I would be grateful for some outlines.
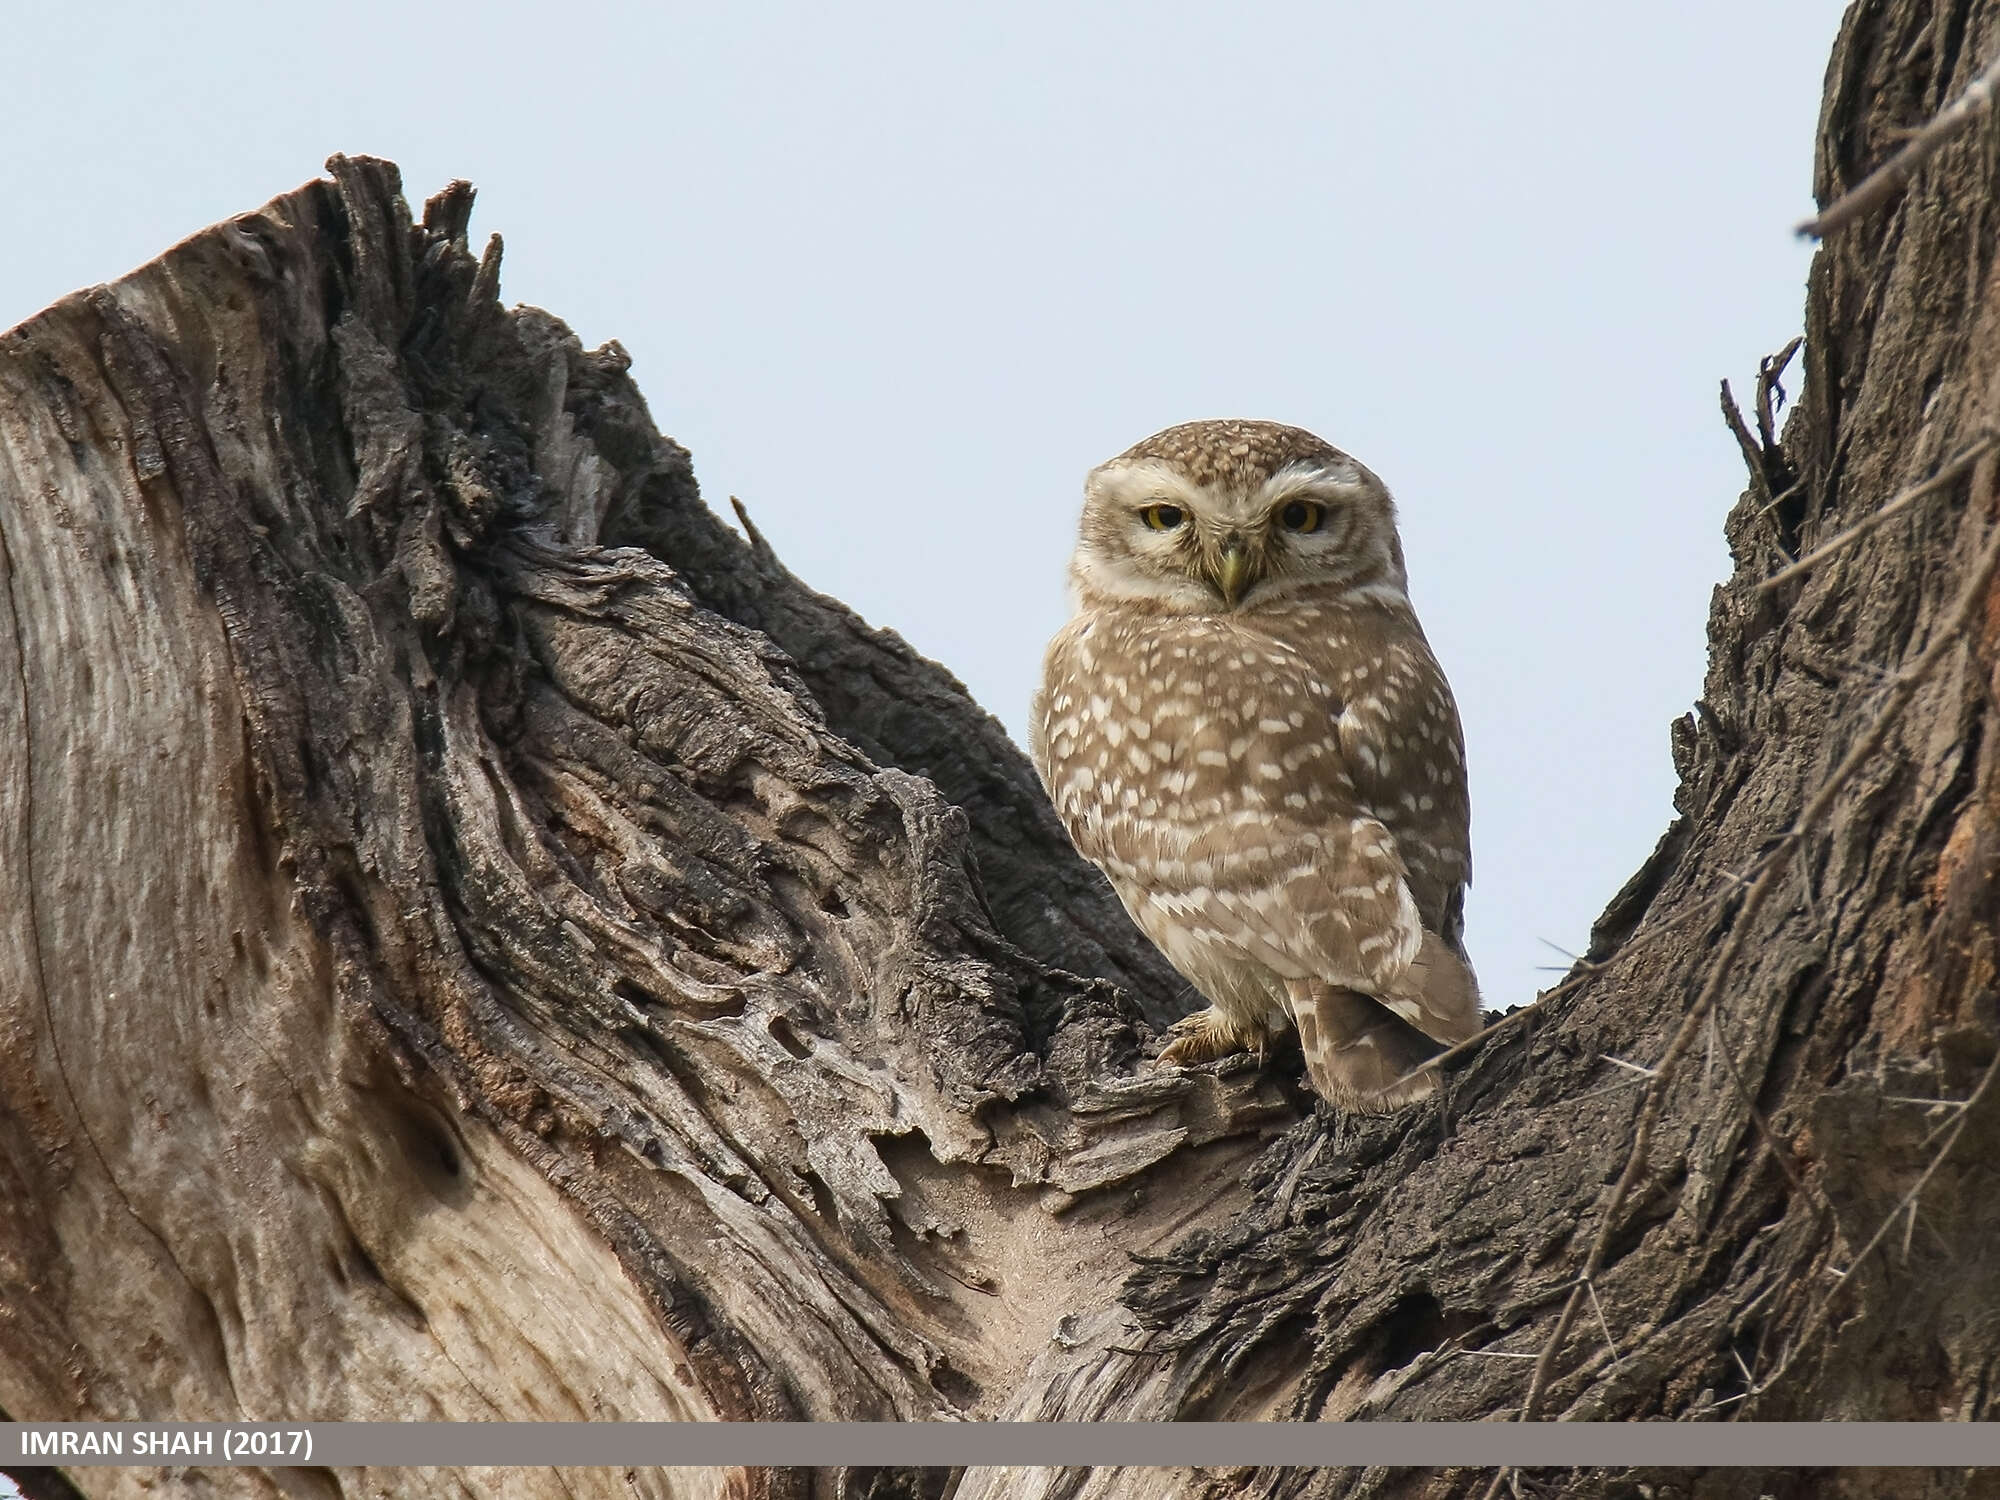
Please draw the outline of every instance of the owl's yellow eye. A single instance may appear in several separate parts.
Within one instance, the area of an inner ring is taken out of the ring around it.
[[[1185,516],[1181,508],[1173,505],[1156,503],[1148,506],[1140,511],[1141,518],[1148,527],[1156,531],[1168,531],[1176,529],[1183,523]]]
[[[1318,503],[1302,500],[1292,500],[1280,510],[1278,519],[1285,530],[1297,533],[1311,533],[1319,530],[1324,518],[1324,508]]]

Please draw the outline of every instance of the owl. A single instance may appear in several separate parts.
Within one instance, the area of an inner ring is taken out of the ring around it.
[[[1411,607],[1391,494],[1370,470],[1306,430],[1267,422],[1224,420],[1178,425],[1145,440],[1090,472],[1069,576],[1076,613],[1051,641],[1031,715],[1031,755],[1075,847],[1100,868],[1137,924],[1210,1004],[1177,1024],[1160,1062],[1189,1065],[1264,1045],[1288,1026],[1296,1027],[1313,1089],[1344,1110],[1388,1113],[1431,1092],[1435,1074],[1412,1070],[1479,1027],[1478,989],[1462,948],[1463,898],[1470,876],[1468,795],[1457,707]]]

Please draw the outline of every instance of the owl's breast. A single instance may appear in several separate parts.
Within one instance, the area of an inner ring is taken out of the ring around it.
[[[1315,822],[1353,804],[1354,785],[1335,726],[1340,709],[1337,687],[1306,652],[1230,617],[1116,619],[1096,614],[1076,619],[1052,644],[1037,709],[1037,764],[1059,812],[1084,853],[1108,866],[1149,843],[1183,841],[1205,825],[1270,820]]]

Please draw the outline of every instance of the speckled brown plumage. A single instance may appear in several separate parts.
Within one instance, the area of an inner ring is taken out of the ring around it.
[[[1078,611],[1051,643],[1031,721],[1034,761],[1074,842],[1101,867],[1139,925],[1212,1006],[1183,1024],[1163,1060],[1192,1062],[1260,1043],[1268,1033],[1297,1024],[1315,1088],[1346,1107],[1384,1110],[1430,1091],[1430,1076],[1406,1077],[1426,1056],[1477,1028],[1477,993],[1460,947],[1463,891],[1469,878],[1468,809],[1460,728],[1448,687],[1410,608],[1390,495],[1371,472],[1309,432],[1278,424],[1226,420],[1171,427],[1092,472],[1071,573]]]
[[[1237,419],[1191,422],[1165,429],[1129,447],[1113,463],[1155,458],[1174,467],[1192,483],[1207,489],[1220,483],[1240,487],[1259,485],[1287,464],[1303,462],[1325,464],[1352,463],[1345,454],[1307,430],[1275,423]]]

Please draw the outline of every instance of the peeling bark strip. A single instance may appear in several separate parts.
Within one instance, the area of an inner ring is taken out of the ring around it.
[[[1589,959],[1546,1004],[1451,1059],[1440,1098],[1388,1120],[1311,1115],[1287,1069],[1151,1072],[1141,1042],[1177,1013],[1182,989],[1064,842],[1021,757],[944,672],[805,587],[701,504],[685,453],[656,432],[615,345],[589,352],[547,314],[499,305],[499,246],[469,250],[470,188],[454,184],[411,222],[393,167],[358,160],[0,338],[0,1409],[17,1418],[1509,1418],[1643,1419],[1992,1417],[2000,1212],[1983,1171],[2000,1146],[2000,944],[2000,598],[1977,574],[1995,534],[2000,329],[1992,155],[1973,131],[1941,147],[1901,196],[1824,247],[1810,282],[1803,396],[1778,442],[1760,406],[1751,485],[1727,526],[1737,566],[1714,600],[1705,698],[1674,731],[1680,818],[1599,923]],[[1248,1471],[495,1472],[480,1494],[1224,1496],[1690,1493],[1685,1475]],[[1867,0],[1851,9],[1831,67],[1817,188],[1835,199],[2000,56],[2000,0],[1950,8]],[[1715,1474],[1702,1495],[1961,1494],[1959,1475]],[[216,1493],[377,1494],[382,1476],[215,1471]],[[397,1494],[463,1494],[457,1475],[396,1476]],[[91,1471],[89,1494],[139,1493],[116,1471]]]

